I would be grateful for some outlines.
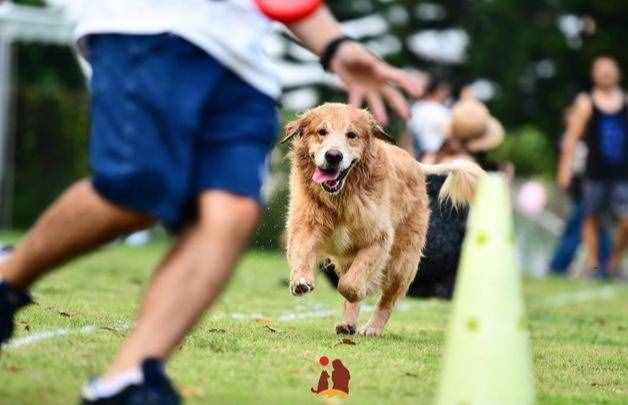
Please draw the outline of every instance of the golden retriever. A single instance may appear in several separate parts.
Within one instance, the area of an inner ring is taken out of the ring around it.
[[[290,203],[287,224],[287,257],[290,269],[290,289],[293,295],[302,295],[314,290],[314,269],[321,260],[330,258],[339,277],[338,290],[344,299],[344,320],[335,327],[338,334],[356,334],[360,303],[369,293],[381,290],[381,296],[369,321],[359,332],[364,335],[373,336],[381,334],[397,301],[404,297],[417,269],[425,242],[430,212],[425,182],[426,174],[449,174],[441,190],[440,198],[449,198],[455,206],[467,203],[472,197],[478,180],[484,173],[480,167],[469,161],[458,161],[440,165],[424,165],[419,163],[407,152],[381,139],[387,136],[368,111],[337,103],[328,103],[308,111],[286,126],[283,142],[291,141]]]

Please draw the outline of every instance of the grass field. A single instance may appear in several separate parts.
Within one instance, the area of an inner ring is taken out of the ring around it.
[[[321,402],[308,391],[317,381],[320,369],[316,362],[320,354],[339,359],[351,370],[350,404],[429,404],[436,390],[450,305],[444,302],[407,300],[394,315],[384,335],[379,338],[354,338],[355,344],[343,344],[332,331],[339,314],[339,297],[320,277],[315,293],[303,299],[292,298],[282,280],[287,274],[286,263],[279,254],[251,252],[243,261],[226,294],[181,348],[168,369],[190,404],[296,404]],[[64,328],[69,334],[8,348],[0,357],[0,405],[75,404],[79,389],[87,377],[103,369],[124,337],[133,318],[138,295],[165,246],[165,242],[157,242],[141,248],[122,246],[109,247],[71,264],[37,286],[34,293],[37,303],[18,317],[18,338]],[[567,280],[525,280],[524,287],[533,342],[538,402],[542,404],[628,404],[628,288],[622,286]]]

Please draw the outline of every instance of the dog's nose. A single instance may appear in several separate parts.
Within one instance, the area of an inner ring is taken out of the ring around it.
[[[342,161],[343,157],[342,153],[338,150],[333,149],[329,150],[325,153],[325,159],[328,164],[333,165],[337,165]]]

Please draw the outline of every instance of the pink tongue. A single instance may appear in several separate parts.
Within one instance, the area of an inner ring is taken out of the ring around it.
[[[319,184],[323,183],[327,181],[335,180],[337,177],[337,173],[333,173],[327,172],[318,168],[316,168],[312,178],[313,181]]]

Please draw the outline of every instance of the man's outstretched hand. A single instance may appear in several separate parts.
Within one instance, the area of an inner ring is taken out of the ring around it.
[[[409,106],[401,90],[416,98],[421,95],[421,85],[411,74],[390,65],[379,58],[362,45],[353,41],[344,41],[338,47],[329,64],[330,70],[338,75],[347,90],[350,104],[361,107],[365,100],[376,119],[385,125],[388,121],[385,104],[389,105],[399,116],[405,119],[409,114]],[[315,13],[296,23],[288,24],[290,31],[308,48],[316,54],[320,56],[331,41],[344,35],[339,26],[327,7],[323,6]]]
[[[412,96],[419,97],[421,90],[420,84],[415,81],[409,73],[390,65],[373,54],[368,49],[356,42],[347,41],[340,45],[330,64],[331,70],[338,75],[345,86],[348,93],[350,104],[359,107],[366,101],[370,109],[378,121],[385,125],[388,121],[385,104],[389,105],[401,118],[407,119],[410,111],[406,100],[400,89],[402,89]]]

